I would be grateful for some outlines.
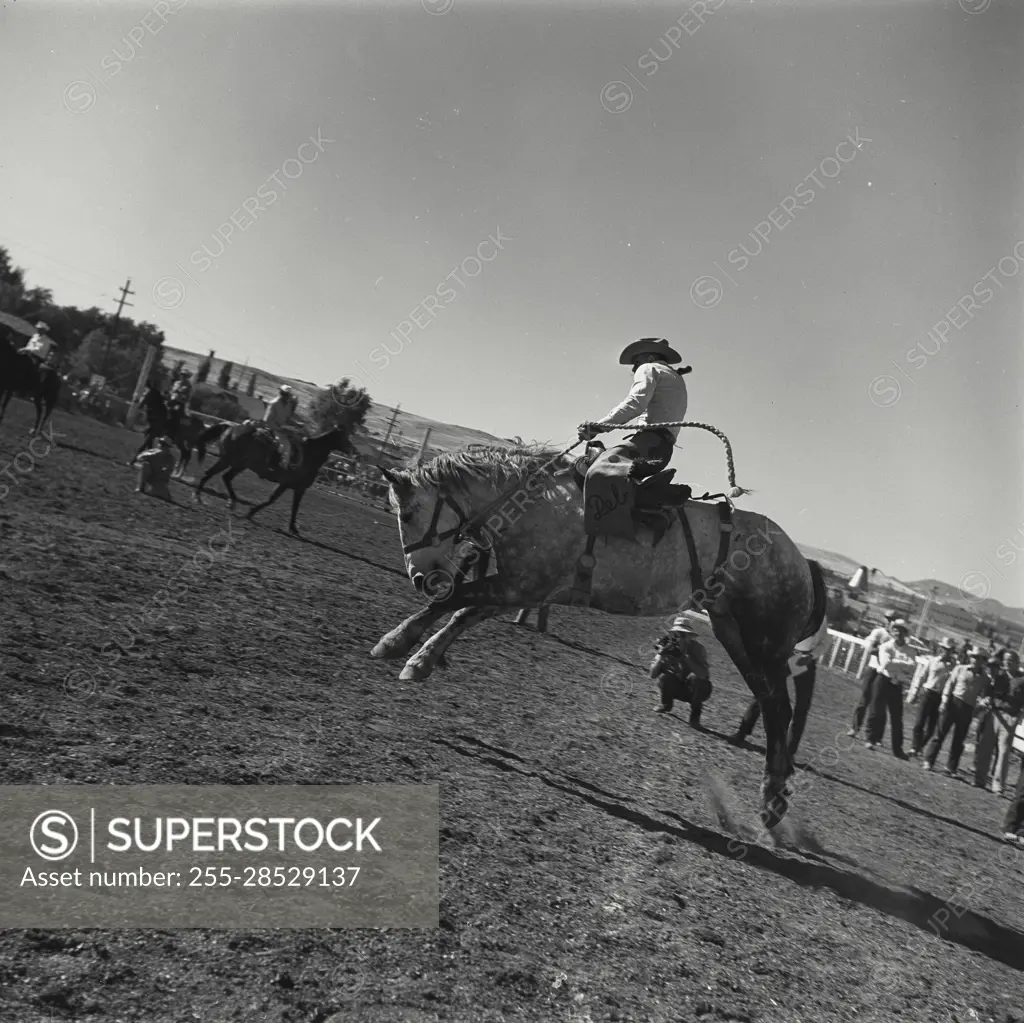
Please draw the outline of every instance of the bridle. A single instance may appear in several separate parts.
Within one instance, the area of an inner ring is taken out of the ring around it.
[[[479,532],[479,519],[488,512],[491,506],[482,513],[469,517],[450,494],[438,492],[435,502],[430,522],[424,535],[420,540],[403,546],[403,553],[408,554],[426,547],[433,547],[452,537],[456,545],[464,541],[481,551],[492,551],[493,542],[484,542]],[[445,506],[451,507],[459,520],[454,527],[441,531],[437,529],[440,516]]]

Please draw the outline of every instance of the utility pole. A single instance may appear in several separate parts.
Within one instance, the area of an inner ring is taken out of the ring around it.
[[[933,586],[924,603],[920,619],[919,620],[916,633],[916,638],[921,639],[924,631],[927,618],[930,609],[937,597],[938,587]]]
[[[429,439],[432,431],[432,427],[427,427],[426,431],[422,439],[417,456],[417,464],[422,464],[425,459],[428,446]]]
[[[380,464],[400,411],[400,404],[393,410],[393,414],[389,423],[386,435],[381,445],[378,455],[378,464]]]
[[[128,278],[125,285],[122,287],[117,309],[111,329],[111,334],[115,334],[117,329],[122,312],[125,305],[133,308],[133,303],[127,302],[126,297],[130,294],[134,296],[135,292],[130,290],[131,279]],[[108,336],[101,368],[101,375],[105,376],[109,355],[112,338],[109,334]]]

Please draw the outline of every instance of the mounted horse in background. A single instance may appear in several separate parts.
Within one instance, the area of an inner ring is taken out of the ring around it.
[[[128,465],[133,465],[140,454],[145,450],[153,448],[160,436],[168,436],[179,450],[179,460],[172,475],[180,478],[190,463],[192,452],[196,452],[200,466],[206,455],[206,443],[207,425],[199,415],[169,404],[155,387],[150,387],[142,402],[147,424],[142,444]]]
[[[62,380],[56,368],[45,363],[40,363],[28,353],[19,351],[9,339],[0,338],[0,422],[3,418],[11,398],[17,396],[34,401],[36,409],[36,421],[30,432],[31,437],[37,435],[48,421],[60,395]]]
[[[348,428],[339,427],[312,437],[304,437],[293,447],[293,458],[287,466],[280,465],[280,455],[275,437],[252,420],[239,424],[218,423],[208,428],[196,439],[196,449],[204,452],[206,443],[220,437],[220,457],[200,479],[194,499],[201,504],[203,488],[211,478],[221,473],[231,509],[235,509],[237,498],[230,484],[236,475],[248,469],[263,479],[278,484],[269,499],[253,507],[246,516],[250,519],[259,511],[273,503],[289,489],[294,492],[288,531],[298,535],[296,517],[304,493],[312,486],[331,452],[356,453],[350,441]]]
[[[818,630],[825,613],[820,574],[779,527],[762,515],[734,510],[730,500],[717,505],[692,501],[676,510],[675,521],[664,528],[640,526],[635,539],[611,536],[600,538],[597,558],[580,550],[594,547],[584,530],[584,504],[580,474],[567,452],[517,447],[447,453],[416,469],[400,472],[382,471],[391,485],[408,573],[415,587],[432,602],[382,638],[371,652],[377,658],[403,657],[413,650],[429,626],[450,612],[453,617],[404,665],[402,679],[426,679],[450,644],[471,626],[511,609],[580,602],[609,613],[653,618],[691,606],[708,611],[713,630],[754,695],[763,714],[767,741],[762,798],[762,819],[769,828],[778,824],[788,808],[787,780],[794,770],[786,739],[792,711],[787,690],[787,662],[797,642]]]

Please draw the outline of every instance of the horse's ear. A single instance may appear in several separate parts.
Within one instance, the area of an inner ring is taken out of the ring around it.
[[[400,502],[411,496],[413,489],[411,482],[405,474],[399,471],[393,471],[381,465],[377,465],[376,467],[383,477],[391,486],[395,491],[397,497]]]

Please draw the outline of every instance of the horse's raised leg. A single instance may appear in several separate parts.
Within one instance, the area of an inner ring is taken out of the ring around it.
[[[448,647],[468,629],[483,621],[511,609],[503,607],[492,606],[479,608],[464,608],[455,612],[447,624],[427,641],[416,654],[407,661],[399,677],[402,680],[414,680],[419,681],[427,678],[438,664]]]
[[[371,651],[371,656],[378,659],[390,659],[403,656],[411,651],[426,630],[446,612],[428,606],[407,619],[380,639]]]
[[[207,482],[213,477],[228,468],[229,464],[226,459],[220,458],[200,479],[195,490],[194,500],[198,503],[202,503],[202,492]]]
[[[778,825],[788,809],[786,794],[788,779],[793,774],[793,765],[788,746],[787,736],[791,715],[791,711],[787,687],[788,665],[785,660],[775,663],[760,663],[753,660],[748,653],[738,622],[728,610],[710,610],[710,617],[714,633],[731,658],[758,702],[763,716],[766,740],[766,753],[763,785],[761,820],[769,830]]]
[[[246,517],[251,520],[255,514],[273,503],[285,492],[289,489],[287,485],[283,484],[279,484],[275,489],[268,500],[251,508]]]
[[[289,526],[289,531],[293,534],[299,534],[296,522],[296,518],[300,503],[306,489],[305,487],[300,488],[296,487],[293,491],[292,507],[291,512]]]
[[[34,402],[36,410],[36,420],[34,426],[30,429],[29,434],[32,437],[37,436],[40,430],[44,415],[44,399],[43,395],[37,393],[34,398]]]

